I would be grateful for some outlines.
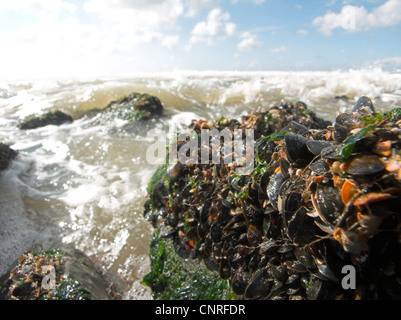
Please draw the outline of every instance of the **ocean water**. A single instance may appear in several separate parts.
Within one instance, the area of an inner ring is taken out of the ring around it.
[[[150,299],[149,291],[139,283],[149,270],[148,250],[152,228],[142,215],[149,180],[158,165],[146,160],[146,152],[152,142],[148,135],[149,130],[156,130],[160,136],[170,137],[175,130],[190,124],[193,119],[213,120],[222,117],[239,119],[243,115],[259,108],[268,109],[284,100],[289,102],[302,101],[319,116],[334,121],[337,111],[350,111],[360,96],[367,95],[373,100],[377,111],[387,111],[395,107],[401,107],[401,74],[385,72],[378,69],[323,72],[189,72],[111,76],[94,79],[62,79],[6,81],[0,82],[0,141],[8,144],[20,153],[8,169],[0,173],[0,276],[7,274],[24,251],[34,249],[50,249],[62,243],[70,244],[83,251],[117,284],[125,299]],[[119,119],[107,119],[103,117],[85,118],[58,127],[52,126],[26,131],[19,130],[17,126],[27,116],[60,109],[78,119],[88,109],[105,107],[109,102],[132,92],[148,93],[158,96],[164,105],[166,116],[144,126]]]

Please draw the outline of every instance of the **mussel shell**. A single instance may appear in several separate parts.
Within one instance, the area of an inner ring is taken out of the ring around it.
[[[351,130],[360,127],[361,123],[361,122],[360,118],[348,113],[340,113],[336,118],[334,125],[334,136],[337,142],[343,142],[349,135]]]
[[[309,133],[309,129],[305,126],[294,121],[290,121],[292,122],[290,123],[292,131],[297,134],[304,135],[308,134]]]
[[[228,179],[228,184],[233,191],[237,191],[237,192],[241,190],[241,188],[238,182],[239,182],[237,177],[231,176]]]
[[[225,226],[232,218],[232,217],[229,210],[223,210],[225,209],[221,210],[220,210],[217,216],[217,223],[221,226]]]
[[[222,258],[219,265],[219,274],[222,279],[225,280],[229,279],[231,276],[231,268],[230,266],[227,258]]]
[[[310,246],[306,245],[307,246],[299,246],[294,250],[294,254],[295,256],[301,264],[305,266],[308,270],[312,270],[316,269],[316,265],[312,256],[312,252]]]
[[[350,132],[350,128],[345,125],[341,124],[342,123],[335,122],[334,127],[334,136],[337,142],[342,142],[349,136]]]
[[[188,166],[179,162],[177,162],[174,166],[173,165],[169,171],[168,169],[168,175],[171,181],[176,181],[188,171]]]
[[[295,213],[287,224],[288,225],[287,230],[287,234],[290,239],[296,244],[302,246],[308,244],[317,239],[316,230],[314,226],[314,219],[306,214],[307,210],[305,207],[300,207]]]
[[[352,111],[355,112],[365,115],[374,114],[375,112],[374,104],[370,98],[366,96],[361,96],[357,101]]]
[[[211,226],[210,231],[211,241],[212,239],[213,243],[216,243],[220,241],[222,236],[222,227],[219,225],[217,219]]]
[[[258,206],[252,205],[249,204],[245,202],[243,205],[243,212],[246,217],[246,218],[251,224],[258,225],[262,223],[263,217],[263,212]]]
[[[372,155],[358,155],[352,159],[347,162],[344,167],[344,171],[352,175],[359,176],[370,175],[375,174],[381,172],[385,169],[385,164],[379,157]]]
[[[340,158],[340,157],[337,152],[337,150],[338,146],[334,145],[332,146],[326,147],[321,150],[321,155],[323,159],[335,160],[339,160]]]
[[[310,164],[310,166],[309,166],[312,171],[317,174],[320,175],[324,174],[329,171],[330,167],[327,164],[325,160],[321,159]]]
[[[241,267],[239,267],[233,275],[231,281],[231,287],[234,292],[239,295],[243,295],[247,287],[248,283],[251,278],[251,277],[248,273],[243,271]]]
[[[325,148],[332,146],[332,143],[326,141],[318,140],[308,140],[306,143],[306,145],[309,151],[316,156],[321,154],[321,151]]]
[[[283,183],[284,183],[285,179],[280,170],[279,172],[273,175],[270,179],[269,183],[267,187],[267,193],[269,200],[273,207],[277,210],[278,206],[277,203],[279,195],[280,188]]]
[[[248,241],[251,246],[256,246],[261,242],[263,234],[262,232],[262,228],[260,226],[254,225],[249,225],[247,233],[247,237]]]
[[[307,140],[304,136],[290,132],[289,132],[284,136],[286,154],[288,159],[293,166],[299,168],[304,167],[313,159],[313,154],[309,151],[306,145]]]
[[[276,240],[269,239],[264,241],[260,244],[260,253],[266,256],[270,256],[272,255],[279,249],[280,245],[280,244],[275,241]]]
[[[251,299],[253,300],[262,299],[268,295],[270,291],[272,285],[272,281],[269,277],[268,267],[267,268],[257,270],[251,279],[250,279],[248,284],[245,290],[244,297],[246,299]]]
[[[302,203],[302,194],[301,194],[304,190],[304,182],[301,180],[295,180],[292,178],[287,180],[281,185],[279,193],[278,205],[278,209],[282,215],[284,215],[287,220],[299,207]]]
[[[333,282],[329,281],[325,281],[317,278],[316,277],[312,277],[310,282],[309,280],[310,285],[306,288],[307,299],[310,300],[333,300],[335,297],[335,292],[333,286],[334,286]]]
[[[276,266],[272,265],[271,267],[271,271],[274,278],[279,281],[281,282],[285,282],[286,281],[288,277],[287,270],[286,266],[280,265]]]
[[[207,230],[204,226],[203,224],[198,224],[197,227],[197,234],[199,239],[203,239],[205,237]]]
[[[205,202],[202,206],[202,207],[199,214],[200,214],[200,222],[202,223],[206,223],[207,220],[208,222],[209,214],[209,210],[212,203],[210,202]]]
[[[256,149],[259,155],[261,161],[265,161],[268,163],[270,163],[272,156],[277,145],[272,141],[264,139],[262,139],[256,143]]]
[[[165,203],[165,200],[168,195],[168,192],[165,186],[163,181],[158,181],[154,186],[151,194],[151,198],[154,206],[157,208],[163,207]]]
[[[321,214],[322,219],[326,221],[331,224],[335,224],[335,220],[340,216],[344,209],[344,203],[342,202],[340,190],[337,188],[330,186],[325,186],[318,184],[316,188],[315,197],[318,208]]]
[[[248,266],[248,270],[252,273],[256,271],[258,267],[261,260],[261,256],[257,253],[254,253],[249,261]]]

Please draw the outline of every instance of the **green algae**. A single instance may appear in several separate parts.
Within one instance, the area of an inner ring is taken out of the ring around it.
[[[344,161],[348,159],[352,154],[357,142],[361,139],[370,135],[372,131],[376,128],[376,125],[372,124],[365,127],[359,131],[355,134],[348,137],[344,141],[338,148],[336,153],[340,156],[342,161]]]
[[[230,288],[230,284],[228,280],[222,280],[217,272],[208,270],[203,263],[195,261],[189,258],[185,260],[177,254],[170,239],[161,236],[160,228],[155,230],[150,243],[150,250],[151,272],[143,278],[142,284],[151,288],[153,298],[157,300],[231,300],[235,299],[235,295]]]

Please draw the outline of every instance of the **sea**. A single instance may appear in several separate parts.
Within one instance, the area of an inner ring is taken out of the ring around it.
[[[142,73],[96,77],[97,78],[57,79],[0,80],[0,142],[7,144],[19,152],[17,158],[0,175],[0,277],[8,274],[22,253],[29,250],[45,250],[68,244],[84,252],[118,288],[124,300],[151,299],[150,291],[139,282],[150,271],[149,247],[153,227],[143,218],[143,210],[147,195],[148,182],[158,165],[158,161],[148,161],[146,154],[155,137],[148,132],[157,132],[158,136],[170,139],[176,130],[180,130],[196,119],[211,121],[224,117],[240,120],[242,116],[256,110],[266,110],[284,101],[291,102],[302,101],[319,116],[333,122],[338,112],[350,112],[360,96],[365,95],[371,98],[377,111],[383,112],[401,106],[401,72],[386,72],[380,68],[327,71],[267,72],[196,72]],[[106,107],[108,103],[132,92],[146,93],[158,96],[164,107],[166,116],[149,121],[146,126],[116,117],[82,117],[87,110]],[[78,119],[71,123],[23,131],[17,127],[27,116],[60,110]]]

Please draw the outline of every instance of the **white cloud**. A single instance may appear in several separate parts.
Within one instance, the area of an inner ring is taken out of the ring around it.
[[[230,16],[228,12],[224,12],[219,8],[215,8],[209,12],[208,16],[206,21],[198,22],[192,31],[190,41],[192,43],[204,42],[210,45],[213,43],[213,37],[225,38],[233,35],[237,26],[234,23],[230,22]]]
[[[374,63],[375,66],[382,68],[385,70],[389,70],[393,72],[396,71],[396,72],[400,72],[401,68],[401,56],[396,56],[398,57],[393,57],[376,60]]]
[[[243,32],[241,36],[244,39],[237,45],[237,49],[242,52],[247,52],[257,48],[259,48],[263,45],[262,44],[257,38],[257,35],[249,32]]]
[[[280,53],[285,52],[289,50],[289,48],[285,46],[281,46],[281,47],[274,48],[270,50],[273,53]]]
[[[217,6],[219,1],[220,0],[188,0],[186,1],[187,11],[187,16],[193,17],[194,16],[200,11],[205,8],[212,8]]]
[[[57,23],[43,21],[29,25],[25,25],[6,36],[0,37],[0,42],[7,43],[9,49],[0,51],[0,68],[4,74],[15,76],[23,75],[30,77],[39,77],[56,76],[78,74],[87,74],[96,72],[104,62],[105,57],[109,56],[112,51],[120,49],[123,44],[117,41],[112,30],[105,30],[89,25],[82,25],[77,19],[68,19]]]
[[[297,31],[297,34],[304,36],[307,36],[308,35],[308,31],[304,29],[301,29]]]
[[[340,28],[351,31],[357,31],[368,30],[374,28],[392,26],[401,23],[401,0],[387,0],[385,3],[369,12],[368,12],[366,8],[362,6],[354,6],[348,5],[343,7],[340,13],[328,12],[326,15],[315,18],[312,23],[314,26],[318,27],[321,33],[327,36],[331,36],[334,29]]]
[[[120,30],[127,32],[147,32],[152,33],[158,30],[162,30],[167,27],[174,28],[177,18],[183,14],[184,10],[184,6],[181,0],[138,0],[134,1],[126,0],[89,0],[84,5],[85,12],[96,14],[101,20],[110,22],[119,26]]]
[[[72,14],[76,12],[76,6],[73,4],[66,1],[58,0],[15,0],[11,1],[0,1],[0,13],[5,12],[11,10],[16,10],[35,15],[44,20],[50,20],[55,21],[57,17],[60,13],[65,12]]]
[[[105,24],[100,28],[110,30],[114,32],[115,38],[120,39],[120,48],[127,49],[139,43],[148,43],[157,41],[163,46],[170,48],[170,49],[178,43],[179,39],[179,35],[165,35],[170,30],[176,31],[177,23],[177,19],[184,14],[184,4],[181,0],[89,0],[84,5],[84,10],[89,13],[96,15]]]
[[[161,40],[161,45],[166,47],[170,49],[174,47],[179,41],[179,36],[177,35],[171,35],[169,36],[163,36],[163,38]]]

